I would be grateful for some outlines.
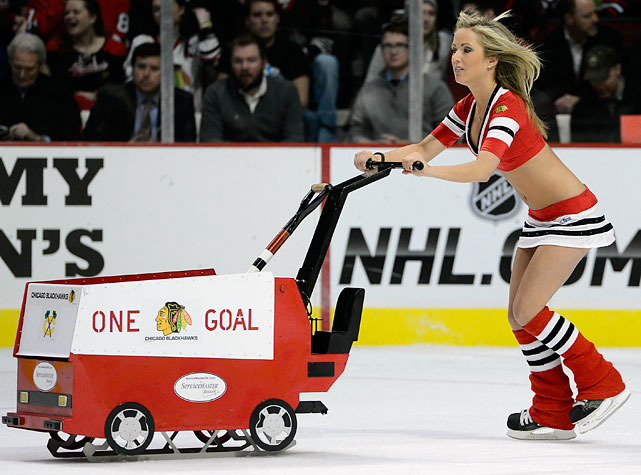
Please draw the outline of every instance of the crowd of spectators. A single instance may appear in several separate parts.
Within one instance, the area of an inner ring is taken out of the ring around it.
[[[408,142],[409,59],[408,0],[173,0],[174,125],[176,142],[330,142],[343,141],[391,143]],[[0,0],[0,140],[49,141],[158,141],[160,137],[160,0]],[[533,102],[538,113],[549,128],[549,140],[558,141],[557,116],[570,117],[572,142],[620,142],[620,115],[641,115],[641,63],[637,53],[641,45],[641,0],[423,0],[423,132],[427,134],[468,90],[455,83],[449,61],[452,32],[459,10],[471,7],[490,17],[510,9],[509,27],[540,52],[544,67],[533,88]],[[349,112],[347,120],[337,120],[337,110]]]

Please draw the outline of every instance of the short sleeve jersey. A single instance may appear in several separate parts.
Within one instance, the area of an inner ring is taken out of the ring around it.
[[[457,103],[439,125],[431,134],[448,148],[464,134],[469,148],[475,155],[484,150],[491,152],[500,159],[499,170],[508,171],[515,169],[536,155],[545,145],[545,141],[530,119],[526,106],[522,99],[508,90],[497,86],[492,95],[485,113],[476,146],[471,138],[471,127],[476,108],[475,98],[470,94]]]

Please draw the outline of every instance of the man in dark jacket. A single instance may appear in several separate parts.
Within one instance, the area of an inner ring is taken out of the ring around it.
[[[620,126],[620,115],[636,115],[641,114],[641,86],[635,82],[623,76],[621,60],[617,51],[606,45],[598,45],[586,52],[584,75],[584,79],[591,85],[580,98],[572,112],[571,121],[571,134],[573,142],[613,142],[617,143],[621,141]]]
[[[231,42],[231,75],[209,86],[204,95],[200,138],[202,142],[218,142],[222,141],[245,142],[303,142],[302,110],[296,87],[290,82],[281,78],[265,76],[263,72],[266,64],[266,58],[264,46],[258,38],[251,35],[242,35]]]
[[[582,79],[582,73],[584,65],[583,57],[585,52],[593,46],[599,44],[606,44],[620,52],[623,48],[622,36],[616,31],[598,24],[598,18],[594,0],[560,0],[557,9],[562,19],[562,26],[551,34],[544,40],[541,48],[544,67],[538,80],[536,86],[550,96],[554,103],[556,112],[560,114],[569,114],[578,101],[579,95],[587,85]]]
[[[65,140],[77,140],[80,133],[80,118],[77,106],[70,92],[47,76],[41,73],[41,68],[47,58],[44,44],[40,38],[28,33],[22,33],[15,36],[8,47],[8,53],[11,70],[11,77],[0,81],[0,140],[20,140],[42,142]]]
[[[92,109],[83,134],[84,139],[94,141],[115,141],[154,142],[160,140],[160,83],[161,79],[160,56],[160,45],[156,43],[144,43],[135,49],[132,57],[133,71],[133,81],[122,85],[108,85],[99,90],[95,106]],[[176,142],[196,142],[195,114],[192,94],[174,87],[174,138]]]

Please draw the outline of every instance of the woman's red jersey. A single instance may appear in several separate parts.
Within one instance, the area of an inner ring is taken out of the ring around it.
[[[481,151],[486,150],[496,155],[500,159],[499,170],[506,171],[513,170],[527,161],[538,153],[545,145],[545,141],[530,119],[526,106],[522,99],[507,89],[497,86],[491,97],[482,122],[482,126],[475,147],[470,131],[476,108],[476,101],[471,93],[457,103],[439,125],[430,133],[446,147],[452,146],[464,133],[470,150],[476,155]]]

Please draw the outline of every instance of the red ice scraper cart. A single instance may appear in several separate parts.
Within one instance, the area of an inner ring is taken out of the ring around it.
[[[363,288],[345,288],[337,300],[332,331],[313,331],[310,298],[348,193],[389,175],[389,166],[370,176],[360,175],[338,185],[314,185],[302,201],[297,212],[245,274],[216,275],[214,269],[27,283],[14,350],[17,361],[17,410],[4,416],[1,421],[11,427],[48,432],[50,453],[58,457],[84,456],[93,460],[103,455],[203,456],[246,449],[278,451],[293,445],[299,413],[327,413],[321,401],[300,401],[300,393],[328,391],[345,369],[352,344],[358,337],[364,294]],[[303,264],[296,278],[275,278],[272,274],[258,272],[308,214],[326,201]],[[193,432],[189,447],[180,447],[178,433]],[[164,437],[158,449],[150,445],[156,431]],[[101,444],[93,444],[95,438],[106,440]]]

